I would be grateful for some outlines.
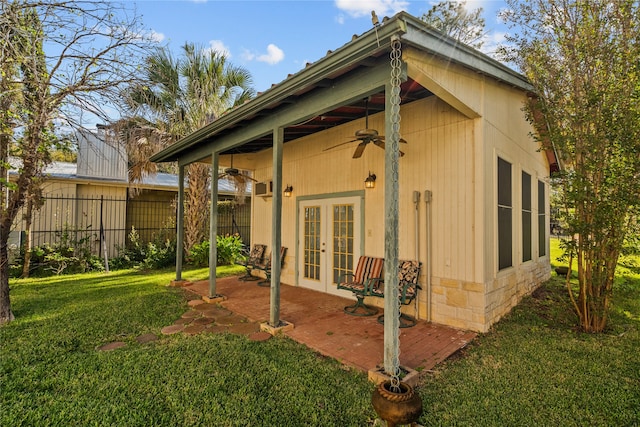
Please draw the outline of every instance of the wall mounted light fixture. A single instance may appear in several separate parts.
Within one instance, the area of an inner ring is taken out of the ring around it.
[[[367,178],[365,180],[365,188],[375,188],[376,175],[369,172],[369,174]]]
[[[293,187],[291,185],[287,185],[287,187],[285,188],[283,193],[285,197],[291,197],[292,191],[293,191]]]

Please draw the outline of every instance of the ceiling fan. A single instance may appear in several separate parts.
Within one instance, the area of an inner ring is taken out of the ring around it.
[[[231,154],[231,167],[224,169],[224,172],[218,175],[218,179],[222,179],[225,178],[233,181],[237,183],[246,183],[248,179],[257,183],[257,180],[245,174],[242,174],[238,169],[233,167],[233,154]]]
[[[368,122],[368,99],[365,99],[365,129],[358,130],[355,134],[355,139],[345,142],[336,145],[325,149],[324,151],[330,150],[349,143],[360,141],[353,155],[353,159],[361,157],[367,145],[372,142],[375,145],[383,149],[385,148],[385,138],[383,135],[379,135],[378,131],[374,129],[369,129]],[[399,142],[402,143],[406,143],[408,142],[400,137]],[[405,154],[400,150],[400,157]]]

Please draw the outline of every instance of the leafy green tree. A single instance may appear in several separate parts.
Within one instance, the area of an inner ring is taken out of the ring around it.
[[[14,317],[11,310],[8,281],[8,240],[12,225],[24,206],[37,199],[38,181],[44,168],[51,160],[49,151],[55,126],[79,128],[87,112],[102,121],[109,117],[104,105],[115,105],[121,87],[137,80],[137,58],[150,46],[150,41],[141,27],[137,17],[123,6],[109,1],[91,0],[86,1],[64,0],[55,1],[19,0],[0,0],[0,54],[2,75],[0,81],[0,139],[0,167],[2,174],[2,201],[0,212],[0,323],[11,321]],[[19,171],[17,181],[10,184],[5,176],[11,167]]]
[[[536,137],[543,148],[555,150],[563,168],[551,181],[558,189],[568,230],[567,255],[570,266],[577,263],[578,285],[576,290],[567,275],[567,288],[582,329],[588,332],[602,332],[607,324],[617,262],[625,241],[636,222],[640,200],[640,4],[632,0],[534,0],[526,2],[508,0],[509,8],[504,17],[518,28],[518,35],[510,37],[513,48],[504,50],[507,59],[516,63],[533,85],[534,92],[526,106],[527,117],[536,130]]]
[[[182,55],[176,59],[167,48],[161,48],[148,58],[144,71],[146,80],[144,84],[133,86],[126,91],[125,100],[133,116],[121,121],[119,126],[126,142],[130,165],[129,174],[131,182],[138,182],[147,174],[155,174],[158,166],[148,160],[151,155],[168,145],[212,122],[228,109],[241,104],[255,95],[250,74],[244,68],[231,65],[224,54],[199,47],[187,42],[182,48]],[[185,249],[189,250],[192,246],[203,241],[207,233],[206,226],[208,219],[211,176],[209,165],[194,162],[187,169],[188,189],[186,193],[185,214]]]
[[[475,9],[471,11],[467,10],[466,1],[442,1],[432,6],[430,10],[420,18],[421,20],[443,33],[461,42],[479,50],[484,44],[485,28],[485,21],[482,16],[483,8]]]

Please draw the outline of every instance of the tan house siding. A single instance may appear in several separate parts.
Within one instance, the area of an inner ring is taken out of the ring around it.
[[[532,260],[522,263],[521,174],[523,170],[531,176],[532,218],[537,218],[538,181],[546,182],[549,168],[546,158],[530,135],[531,130],[522,113],[525,92],[459,66],[408,49],[404,55],[409,76],[436,95],[403,105],[401,109],[401,136],[409,142],[400,147],[405,154],[399,161],[399,258],[416,259],[416,241],[414,191],[420,192],[418,238],[419,259],[423,264],[420,292],[415,306],[403,307],[403,311],[418,317],[438,323],[484,332],[550,275],[549,256],[540,257],[537,247],[538,223],[532,220]],[[325,152],[328,147],[353,139],[354,132],[365,127],[364,118],[286,143],[283,150],[282,186],[293,185],[293,196],[282,200],[282,245],[289,247],[281,277],[284,283],[297,284],[296,271],[297,241],[296,243],[297,198],[321,197],[363,190],[364,180],[370,171],[378,176],[375,189],[364,191],[363,234],[363,254],[373,256],[384,256],[384,154],[379,148],[369,144],[360,159],[351,159],[357,143],[347,144]],[[513,230],[513,265],[498,272],[497,225],[497,160],[499,156],[512,164]],[[272,198],[253,197],[252,243],[271,244]],[[268,149],[258,153],[238,156],[237,163],[255,171],[255,178],[259,181],[272,179],[272,150]],[[384,130],[384,112],[369,117],[369,128]],[[429,208],[431,215],[431,253],[427,253],[426,213]],[[427,291],[427,260],[431,263],[431,296]],[[369,298],[367,303],[383,307],[382,299]],[[431,204],[425,204],[425,190],[432,192]],[[549,188],[546,183],[546,203],[548,207]]]

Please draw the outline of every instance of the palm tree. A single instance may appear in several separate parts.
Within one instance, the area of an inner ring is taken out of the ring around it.
[[[120,121],[120,130],[124,132],[130,164],[129,174],[131,182],[139,182],[145,175],[157,173],[157,165],[147,161],[151,154],[215,120],[227,110],[253,97],[255,93],[251,87],[252,79],[248,71],[243,68],[230,65],[225,54],[197,47],[191,43],[183,45],[181,58],[174,58],[166,48],[160,48],[148,58],[146,72],[147,85],[132,87],[125,95],[125,101],[133,117]],[[190,249],[193,245],[201,242],[206,235],[207,214],[209,205],[209,188],[211,181],[210,166],[195,162],[187,167],[188,190],[186,194],[185,213],[185,249]]]

